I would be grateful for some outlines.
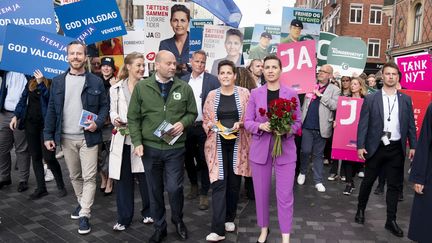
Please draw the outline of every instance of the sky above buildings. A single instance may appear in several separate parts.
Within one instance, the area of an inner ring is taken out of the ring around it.
[[[243,16],[239,27],[255,26],[253,25],[258,24],[265,24],[280,25],[282,17],[282,8],[285,6],[290,7],[294,7],[295,0],[260,0],[256,1],[246,0],[233,0],[235,2],[242,12]],[[269,5],[271,13],[270,15],[266,14]]]

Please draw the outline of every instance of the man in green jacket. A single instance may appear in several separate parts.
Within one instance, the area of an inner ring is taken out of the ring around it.
[[[187,229],[182,219],[184,198],[183,192],[184,162],[185,143],[186,137],[184,128],[189,126],[196,120],[197,110],[194,95],[191,87],[185,82],[175,77],[176,65],[176,58],[170,51],[160,51],[156,56],[155,63],[156,71],[154,75],[138,83],[132,94],[128,112],[128,124],[135,154],[142,157],[149,189],[150,198],[155,222],[154,223],[155,231],[148,242],[160,242],[167,236],[167,225],[163,192],[164,188],[163,180],[165,171],[166,184],[172,214],[171,221],[175,225],[177,234],[181,240],[187,240]],[[164,134],[155,135],[157,128],[165,121],[174,126],[166,133],[164,137],[179,137],[171,146],[159,136]]]

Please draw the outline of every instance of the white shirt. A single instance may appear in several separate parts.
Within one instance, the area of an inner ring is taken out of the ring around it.
[[[193,78],[192,73],[188,83],[191,87],[193,91],[197,108],[198,114],[198,115],[195,121],[201,121],[203,120],[202,107],[202,97],[201,99],[202,93],[202,88],[203,84],[204,72],[203,72],[195,78]]]
[[[390,132],[391,134],[390,140],[393,141],[401,140],[399,115],[397,91],[395,91],[395,93],[391,95],[387,95],[383,89],[382,90],[383,107],[384,111],[383,115],[384,121],[384,132]]]
[[[4,103],[4,109],[8,111],[15,111],[16,106],[18,103],[20,99],[22,93],[27,83],[27,80],[24,74],[10,71],[6,75],[6,84],[7,92]]]

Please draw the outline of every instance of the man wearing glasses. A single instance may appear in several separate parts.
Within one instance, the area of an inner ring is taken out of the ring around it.
[[[315,89],[312,93],[306,94],[302,109],[302,138],[300,158],[300,173],[297,178],[297,181],[300,186],[304,184],[309,162],[309,158],[311,158],[313,163],[313,173],[315,188],[320,192],[325,192],[325,188],[322,183],[323,163],[323,156],[326,139],[330,137],[332,133],[334,116],[334,111],[336,110],[338,98],[340,94],[340,89],[335,85],[330,83],[330,80],[333,76],[333,68],[328,64],[322,66],[318,72],[317,77],[317,83]]]

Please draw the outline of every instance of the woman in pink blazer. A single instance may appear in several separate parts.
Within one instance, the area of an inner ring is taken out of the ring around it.
[[[299,105],[299,99],[296,92],[289,88],[282,85],[280,79],[282,68],[280,59],[273,55],[269,55],[264,60],[264,76],[267,83],[259,88],[252,90],[250,98],[247,106],[244,126],[252,135],[249,154],[249,160],[252,171],[256,205],[257,219],[258,224],[261,228],[261,233],[257,242],[265,242],[269,233],[269,204],[273,166],[275,170],[278,216],[282,238],[282,242],[289,242],[289,235],[291,230],[293,213],[293,185],[295,173],[296,161],[296,148],[293,135],[301,128],[301,114],[300,107],[298,106],[295,112],[296,118],[289,134],[285,134],[282,139],[282,154],[274,159],[271,155],[274,143],[273,132],[270,128],[270,124],[267,116],[262,116],[259,111],[262,108],[268,111],[268,106],[272,100],[280,98],[290,99],[294,97]]]

